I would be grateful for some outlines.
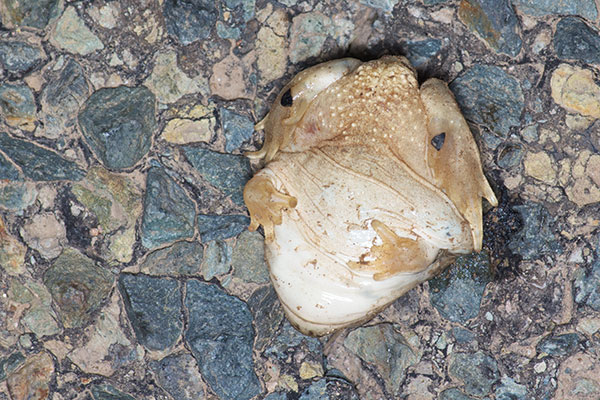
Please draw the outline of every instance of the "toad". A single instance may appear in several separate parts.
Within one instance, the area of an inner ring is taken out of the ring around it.
[[[302,71],[283,88],[268,114],[255,128],[265,130],[265,142],[260,150],[246,154],[251,158],[264,160],[266,164],[245,186],[244,199],[251,217],[250,230],[264,226],[266,256],[272,282],[290,322],[303,333],[318,336],[367,321],[404,293],[437,274],[452,262],[456,255],[482,250],[482,196],[495,207],[497,200],[483,173],[477,146],[451,92],[445,83],[437,79],[430,79],[419,85],[413,68],[405,57],[388,56],[369,62],[348,58],[323,63]]]

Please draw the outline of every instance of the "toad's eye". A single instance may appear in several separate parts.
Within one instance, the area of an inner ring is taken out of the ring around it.
[[[443,132],[433,137],[431,141],[432,146],[438,151],[440,151],[444,143],[446,134],[447,133]]]
[[[280,100],[280,104],[285,107],[291,107],[293,103],[293,98],[291,93],[291,89],[288,89],[282,96]]]

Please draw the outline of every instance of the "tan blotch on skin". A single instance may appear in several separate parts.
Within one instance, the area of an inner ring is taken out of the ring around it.
[[[266,255],[273,283],[290,321],[305,334],[322,335],[343,327],[363,322],[408,290],[439,272],[451,262],[454,255],[482,250],[482,197],[497,206],[497,200],[483,173],[476,144],[452,94],[444,82],[432,78],[419,87],[413,68],[404,57],[387,57],[365,63],[349,58],[321,64],[299,73],[281,92],[269,113],[256,127],[265,131],[265,143],[261,150],[247,154],[252,158],[263,158],[267,165],[246,184],[243,195],[251,217],[251,231],[262,225],[265,232]]]

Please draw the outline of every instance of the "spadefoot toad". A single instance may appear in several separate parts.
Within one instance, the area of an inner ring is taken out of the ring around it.
[[[243,195],[251,217],[250,230],[264,226],[266,255],[273,284],[289,320],[302,332],[311,335],[324,335],[340,328],[365,322],[407,291],[438,273],[453,260],[453,255],[479,251],[482,245],[482,197],[497,206],[497,200],[483,173],[477,146],[452,94],[445,83],[436,79],[429,79],[419,87],[414,70],[405,57],[387,56],[369,63],[350,58],[327,62],[302,71],[281,91],[269,113],[256,127],[265,130],[265,142],[261,150],[247,154],[252,158],[263,158],[267,164],[246,185]]]

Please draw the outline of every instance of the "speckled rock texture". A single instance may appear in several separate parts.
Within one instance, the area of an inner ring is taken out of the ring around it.
[[[0,399],[172,400],[176,399],[331,400],[600,399],[600,3],[596,0],[323,0],[136,0],[79,2],[52,0],[0,0],[0,351]],[[244,184],[260,166],[242,155],[261,146],[264,133],[253,131],[282,87],[298,72],[320,62],[350,55],[367,61],[388,54],[404,54],[416,68],[421,81],[434,76],[449,83],[480,147],[484,170],[501,203],[494,209],[484,203],[484,251],[459,258],[447,271],[403,296],[369,323],[318,339],[302,335],[288,323],[269,280],[261,232],[247,232],[248,214],[241,197]]]

